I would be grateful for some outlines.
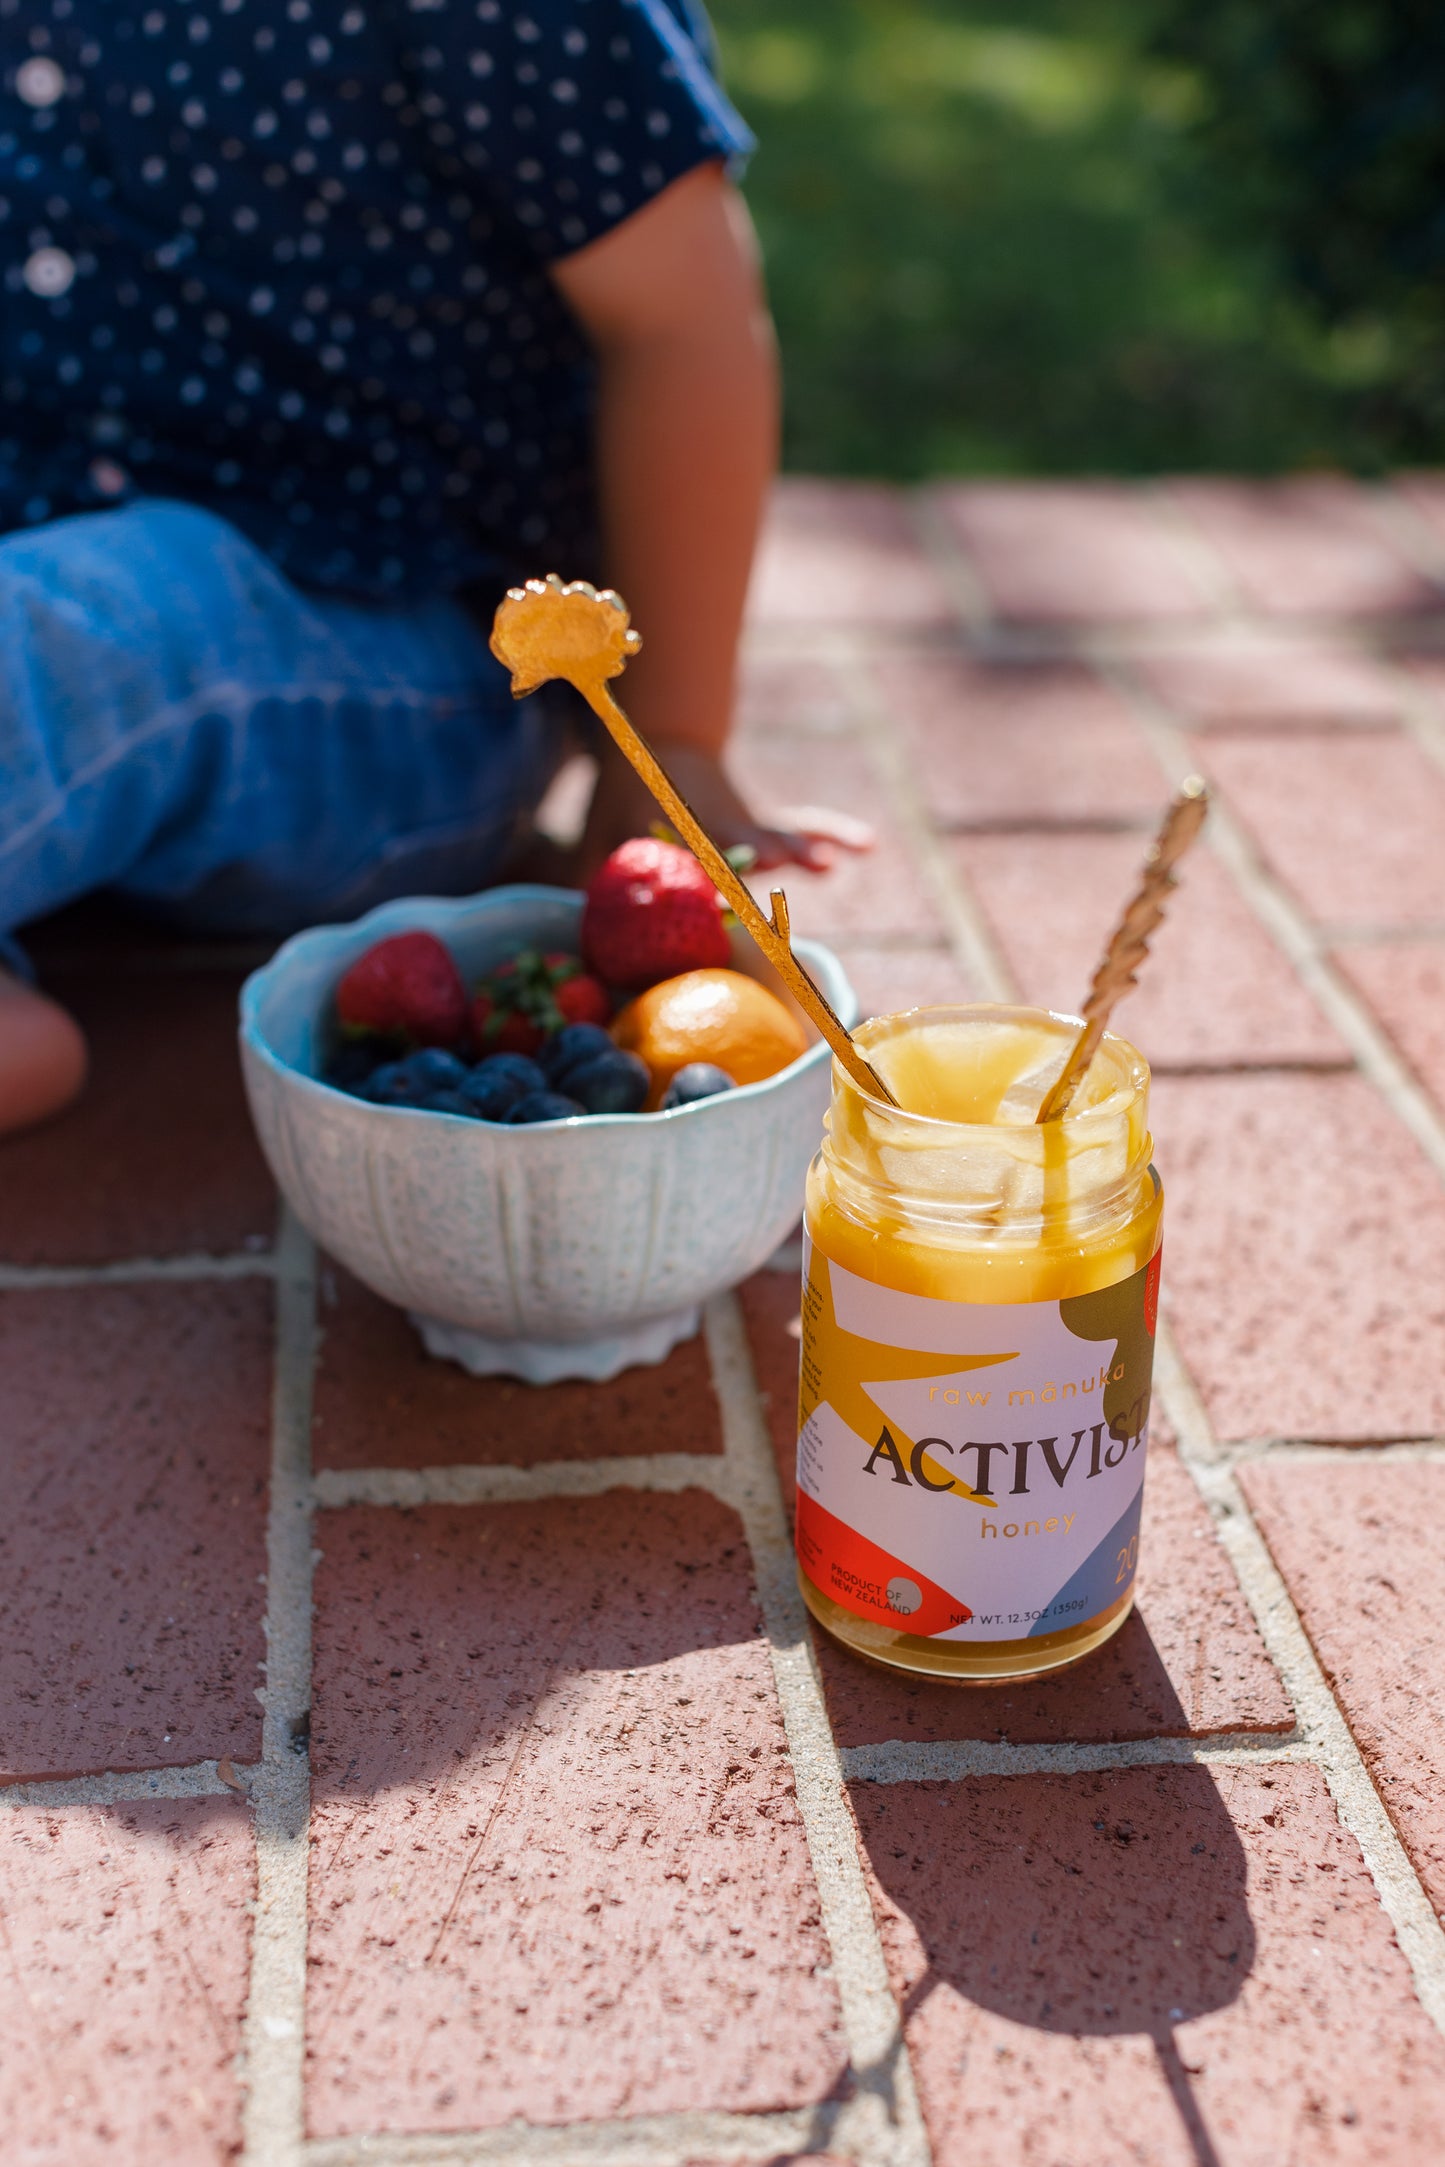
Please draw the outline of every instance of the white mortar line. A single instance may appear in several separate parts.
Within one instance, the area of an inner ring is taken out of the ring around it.
[[[1071,1741],[1011,1744],[1005,1741],[891,1740],[839,1750],[844,1780],[882,1784],[1020,1776],[1065,1775],[1140,1767],[1178,1765],[1249,1765],[1314,1758],[1311,1748],[1295,1733],[1235,1733],[1206,1738],[1156,1737],[1130,1741],[1096,1743]]]
[[[1421,2003],[1438,2028],[1445,2030],[1445,1933],[1391,1821],[1344,1716],[1329,1687],[1288,1590],[1253,1519],[1234,1470],[1225,1461],[1209,1427],[1197,1393],[1176,1390],[1181,1369],[1176,1356],[1161,1375],[1161,1397],[1178,1439],[1179,1453],[1203,1497],[1297,1717],[1307,1756],[1322,1769],[1341,1819],[1357,1840],[1411,1972]]]
[[[789,1534],[740,1307],[729,1293],[706,1305],[704,1323],[713,1378],[721,1408],[731,1499],[743,1522],[752,1555],[759,1599],[828,1941],[857,2092],[846,2108],[841,2137],[869,2167],[927,2167],[929,2152],[898,2007],[890,1984],[813,1652]]]
[[[1193,516],[1174,496],[1169,477],[1163,477],[1140,492],[1141,501],[1146,502],[1188,568],[1205,598],[1198,620],[1173,620],[1172,631],[1187,638],[1191,629],[1213,630],[1223,627],[1242,627],[1253,617],[1225,557]]]
[[[1437,920],[1418,921],[1405,926],[1391,926],[1359,921],[1330,920],[1321,922],[1316,928],[1317,942],[1321,948],[1332,950],[1362,945],[1407,947],[1433,945],[1445,937],[1445,918]]]
[[[1445,1179],[1445,1119],[1409,1071],[1369,1011],[1322,948],[1321,939],[1279,881],[1266,871],[1244,830],[1218,794],[1213,798],[1205,839],[1230,872],[1242,896],[1293,965],[1300,980],[1348,1046],[1360,1068],[1425,1152],[1437,1172]],[[1105,671],[1105,676],[1131,703],[1164,773],[1175,781],[1191,767],[1191,752],[1185,735],[1160,701],[1125,672]]]
[[[228,1783],[219,1773],[216,1759],[185,1766],[152,1768],[147,1770],[45,1778],[0,1785],[0,1807],[36,1806],[52,1808],[99,1805],[156,1798],[181,1799],[233,1794],[246,1789],[255,1771],[251,1764],[225,1763],[235,1780]]]
[[[309,1813],[309,1773],[302,1726],[309,1710],[311,1653],[311,1515],[308,1483],[312,1384],[315,1347],[315,1261],[310,1242],[284,1207],[277,1245],[277,1313],[270,1504],[267,1539],[267,1655],[262,1760],[252,1777],[258,1880],[249,1990],[243,2030],[243,2161],[246,2167],[300,2167],[304,2128],[303,2090]]]
[[[781,2155],[820,2150],[840,2151],[839,2130],[848,2109],[828,2102],[816,2108],[754,2115],[703,2111],[547,2126],[514,2120],[491,2130],[464,2133],[400,2134],[313,2140],[304,2148],[305,2167],[635,2167],[677,2167],[680,2161],[704,2159],[771,2160]]]
[[[921,487],[908,492],[904,500],[913,530],[943,587],[965,631],[973,636],[986,635],[992,624],[994,613],[986,588],[971,561],[964,544],[946,512],[937,488]]]
[[[330,1509],[359,1505],[411,1507],[432,1504],[471,1505],[596,1496],[617,1488],[671,1492],[699,1486],[719,1495],[730,1495],[728,1472],[722,1454],[663,1453],[612,1458],[541,1461],[533,1465],[462,1465],[412,1469],[327,1469],[313,1476],[312,1491],[316,1505]]]
[[[9,1291],[165,1281],[226,1280],[274,1276],[278,1266],[270,1246],[255,1251],[215,1256],[200,1254],[151,1259],[135,1258],[90,1266],[22,1265],[0,1262],[0,1291]]]
[[[1219,1447],[1220,1459],[1233,1467],[1269,1461],[1306,1462],[1321,1465],[1368,1465],[1397,1462],[1430,1463],[1445,1461],[1445,1438],[1436,1437],[1385,1442],[1375,1441],[1322,1443],[1303,1439],[1252,1439]]]

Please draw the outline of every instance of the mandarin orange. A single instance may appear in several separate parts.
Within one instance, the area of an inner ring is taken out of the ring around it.
[[[704,967],[664,981],[637,996],[615,1020],[611,1032],[617,1045],[638,1055],[650,1069],[652,1085],[644,1110],[656,1111],[675,1072],[692,1062],[714,1063],[742,1086],[769,1077],[804,1053],[809,1042],[800,1020],[782,1001],[750,977],[728,969]]]

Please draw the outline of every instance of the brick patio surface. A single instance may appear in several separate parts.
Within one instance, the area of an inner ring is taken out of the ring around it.
[[[835,2167],[1439,2167],[1445,2146],[1445,736],[1445,477],[1369,489],[1334,480],[889,488],[797,481],[781,489],[756,588],[737,772],[763,801],[833,801],[876,822],[874,857],[788,884],[794,926],[837,947],[868,1009],[1011,996],[1073,1007],[1170,784],[1199,767],[1217,801],[1144,985],[1118,1018],[1154,1063],[1156,1152],[1169,1197],[1155,1425],[1137,1612],[1104,1651],[1062,1678],[974,1693],[897,1682],[810,1635],[795,1587],[788,1530],[798,1338],[796,1254],[712,1303],[697,1341],[606,1386],[485,1384],[425,1357],[406,1322],[321,1256],[278,1208],[248,1125],[233,1044],[241,951],[167,948],[75,918],[41,930],[36,954],[92,1031],[98,1076],[75,1116],[0,1147],[0,2153],[2,2167],[255,2166]]]

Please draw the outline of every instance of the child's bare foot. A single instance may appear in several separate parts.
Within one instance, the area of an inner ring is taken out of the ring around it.
[[[59,1004],[0,969],[0,1136],[29,1126],[61,1111],[77,1096],[86,1078],[87,1045],[78,1025]]]

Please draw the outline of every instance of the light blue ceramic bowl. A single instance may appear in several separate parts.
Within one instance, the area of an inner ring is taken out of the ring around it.
[[[240,1043],[247,1090],[263,1149],[279,1186],[315,1240],[377,1293],[407,1309],[433,1352],[454,1356],[479,1374],[506,1372],[539,1383],[565,1377],[604,1378],[635,1362],[656,1362],[697,1327],[699,1305],[759,1267],[799,1219],[806,1169],[819,1142],[830,1089],[830,1054],[820,1040],[776,1076],[687,1108],[652,1115],[596,1117],[514,1128],[428,1111],[378,1108],[320,1083],[335,984],[351,962],[381,937],[421,927],[445,940],[469,982],[523,947],[577,949],[583,898],[570,890],[513,885],[459,901],[419,898],[389,903],[350,925],[313,928],[288,941],[241,991]],[[819,944],[798,940],[795,949],[846,1025],[856,1021],[857,1002],[837,959]],[[741,933],[735,935],[735,963],[787,999],[770,967]]]

